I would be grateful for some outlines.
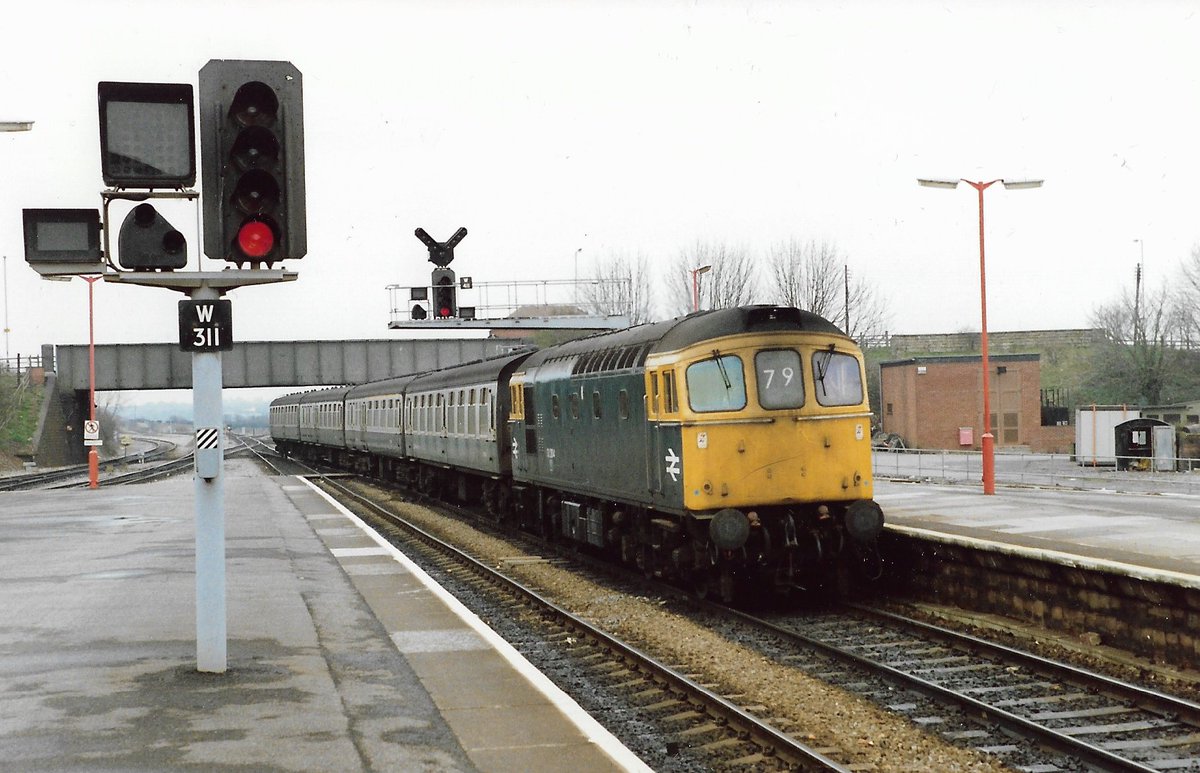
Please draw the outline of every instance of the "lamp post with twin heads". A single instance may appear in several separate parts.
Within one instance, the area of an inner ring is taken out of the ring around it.
[[[920,178],[917,183],[926,187],[953,189],[963,182],[974,188],[978,193],[981,318],[982,399],[983,407],[981,446],[982,456],[982,479],[984,495],[995,495],[994,436],[991,431],[990,402],[990,382],[988,344],[984,222],[984,190],[998,182],[1006,188],[1019,189],[1037,188],[1043,184],[1043,180],[1037,179],[1015,180],[996,179],[986,182],[957,179]]]
[[[699,276],[711,270],[712,265],[704,265],[690,270],[692,281],[692,311],[695,312],[699,311]]]

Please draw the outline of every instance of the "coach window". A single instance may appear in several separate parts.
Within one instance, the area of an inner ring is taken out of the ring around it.
[[[858,359],[852,355],[837,352],[831,349],[815,352],[812,359],[813,375],[818,403],[824,406],[844,406],[861,404],[863,400],[863,386]]]
[[[755,372],[759,405],[765,409],[789,409],[803,406],[805,398],[803,383],[801,376],[801,361],[799,353],[793,349],[760,350],[755,356]]]
[[[690,408],[696,412],[737,411],[746,407],[747,400],[742,361],[737,355],[718,355],[711,358],[694,363],[688,366],[685,373]]]

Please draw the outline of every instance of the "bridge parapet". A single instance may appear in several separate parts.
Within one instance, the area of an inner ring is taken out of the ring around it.
[[[425,340],[353,340],[238,342],[222,356],[224,387],[298,387],[360,383],[501,355],[520,347],[520,341],[491,339],[433,339]],[[96,391],[176,389],[191,388],[191,355],[174,344],[112,344],[95,346]],[[88,390],[88,347],[84,345],[60,345],[56,347],[57,382],[59,391]]]

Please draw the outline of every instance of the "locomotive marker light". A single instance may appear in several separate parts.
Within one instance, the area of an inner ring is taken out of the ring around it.
[[[1041,187],[1044,181],[1039,179],[1013,180],[997,179],[987,182],[970,181],[962,178],[956,179],[918,178],[918,184],[926,187],[956,189],[961,181],[976,189],[978,196],[981,312],[981,346],[983,417],[981,442],[983,491],[985,495],[995,495],[994,436],[991,432],[989,368],[987,323],[986,280],[984,238],[984,190],[998,182],[1008,189],[1027,189]]]
[[[200,72],[201,153],[204,253],[212,258],[258,267],[291,258],[301,258],[307,253],[305,203],[302,80],[300,72],[288,62],[228,60],[211,60]]]

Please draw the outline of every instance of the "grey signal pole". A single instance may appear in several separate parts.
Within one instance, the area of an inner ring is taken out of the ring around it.
[[[224,674],[227,670],[227,629],[224,482],[223,450],[225,446],[223,410],[223,377],[221,349],[232,348],[231,304],[221,296],[230,290],[245,286],[295,281],[297,273],[280,270],[227,270],[213,272],[127,272],[105,275],[106,282],[164,288],[184,293],[190,300],[180,302],[180,348],[191,352],[195,450],[195,495],[196,635],[197,671]],[[226,305],[223,316],[218,306]]]
[[[217,460],[223,459],[224,445],[222,352],[197,352],[192,353],[193,408],[196,433],[195,524],[197,668],[200,672],[225,673],[227,666],[227,641],[224,482],[223,463],[218,463],[210,470],[201,470],[200,428],[217,428]],[[217,301],[221,295],[206,283],[188,294],[193,301]]]

